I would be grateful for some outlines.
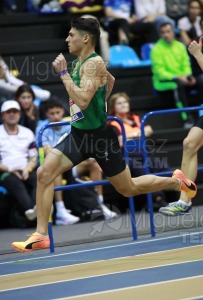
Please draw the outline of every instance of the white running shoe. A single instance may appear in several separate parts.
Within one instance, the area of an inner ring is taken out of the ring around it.
[[[114,218],[117,217],[117,213],[116,213],[112,211],[106,206],[104,204],[100,204],[100,206],[102,210],[103,214],[105,218],[105,220],[109,220]]]
[[[36,219],[37,215],[37,210],[35,205],[33,208],[34,209],[29,209],[25,211],[25,216],[26,216],[28,220],[32,221]]]
[[[56,225],[69,225],[74,224],[78,222],[79,222],[80,218],[69,213],[68,213],[66,209],[61,209],[59,213],[58,211],[56,214],[56,219],[55,221]]]

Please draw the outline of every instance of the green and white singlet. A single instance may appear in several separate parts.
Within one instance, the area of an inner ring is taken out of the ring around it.
[[[71,125],[76,128],[78,129],[85,130],[91,130],[96,129],[103,125],[105,122],[107,117],[106,110],[105,96],[106,92],[106,87],[105,85],[96,90],[96,91],[93,97],[88,106],[85,110],[81,110],[74,102],[73,99],[69,98],[70,111],[71,117]],[[79,87],[80,87],[80,77],[79,75],[81,66],[90,58],[98,56],[98,54],[97,53],[93,53],[82,62],[74,71],[74,68],[78,61],[78,59],[74,60],[72,64],[72,69],[70,75],[74,83]]]

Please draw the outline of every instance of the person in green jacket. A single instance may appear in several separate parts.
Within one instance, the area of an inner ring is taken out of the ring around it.
[[[197,89],[198,95],[203,95],[203,78],[200,76],[195,78],[192,73],[191,65],[189,56],[186,48],[183,43],[180,42],[175,39],[175,35],[173,27],[171,23],[163,23],[160,27],[160,38],[157,42],[152,49],[151,53],[153,80],[153,85],[160,98],[164,101],[168,101],[168,103],[171,103],[171,99],[175,103],[178,108],[187,107],[189,106],[188,101],[188,97],[190,89]],[[185,127],[192,126],[191,121],[186,113],[182,113],[182,118],[185,123]]]
[[[67,69],[68,64],[63,54],[61,52],[53,62],[53,66],[61,79],[69,96],[69,104],[71,116],[71,132],[64,137],[48,154],[45,159],[43,164],[37,169],[37,230],[26,242],[13,242],[12,247],[18,251],[26,252],[38,249],[48,248],[50,244],[48,233],[48,221],[53,199],[54,187],[54,179],[60,174],[71,168],[86,159],[91,157],[95,159],[110,182],[118,192],[127,197],[166,189],[183,190],[192,198],[196,195],[196,186],[192,181],[188,180],[180,170],[175,170],[171,178],[152,175],[145,175],[134,178],[131,178],[130,171],[122,155],[117,136],[112,126],[107,123],[106,102],[112,90],[115,78],[107,71],[104,61],[99,55],[95,53],[95,46],[100,34],[100,27],[97,21],[92,18],[80,18],[72,21],[72,26],[66,40],[70,53],[75,55],[78,58],[73,62],[70,74]]]

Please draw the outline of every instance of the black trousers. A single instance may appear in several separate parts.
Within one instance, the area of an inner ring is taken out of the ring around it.
[[[145,42],[154,42],[158,40],[157,31],[155,25],[152,23],[147,23],[140,21],[138,21],[133,24],[128,24],[127,20],[120,18],[122,19],[117,19],[110,21],[107,27],[107,29],[109,33],[110,40],[110,44],[113,44],[118,43],[118,29],[122,29],[128,38],[129,40],[130,38],[130,33],[137,35],[138,35],[143,38]]]
[[[37,184],[36,173],[34,170],[29,176],[27,180],[24,181],[20,179],[15,175],[11,173],[6,174],[1,172],[0,177],[2,178],[1,182],[0,180],[1,186],[5,187],[8,191],[9,195],[16,203],[21,211],[25,212],[27,210],[33,208],[36,203],[36,188]]]
[[[166,101],[172,104],[172,102],[174,102],[181,101],[184,107],[188,107],[190,105],[189,104],[193,106],[191,102],[190,104],[189,101],[190,97],[191,99],[191,91],[192,91],[196,90],[196,94],[195,96],[197,100],[197,103],[195,104],[199,105],[203,103],[203,74],[197,76],[195,76],[196,80],[196,84],[195,85],[191,87],[186,85],[177,79],[176,78],[177,88],[176,90],[158,91],[157,92],[160,98],[164,101]]]

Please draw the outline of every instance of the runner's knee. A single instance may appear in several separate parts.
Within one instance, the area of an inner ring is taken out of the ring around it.
[[[195,153],[196,151],[196,145],[194,141],[188,137],[186,137],[183,142],[183,151],[186,152],[191,155]]]
[[[41,166],[37,169],[37,178],[38,182],[45,184],[47,184],[52,181],[51,171],[49,171],[47,167],[43,165]]]
[[[133,196],[133,192],[131,188],[129,186],[125,185],[117,187],[116,188],[116,189],[119,193],[125,197],[129,197]]]

